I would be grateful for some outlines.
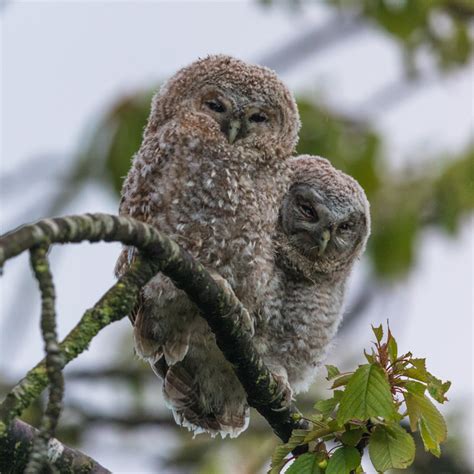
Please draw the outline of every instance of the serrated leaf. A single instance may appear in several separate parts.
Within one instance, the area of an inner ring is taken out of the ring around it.
[[[345,374],[335,379],[331,387],[331,389],[337,388],[343,386],[347,384],[351,377],[352,377],[353,373],[348,373],[350,374]]]
[[[412,358],[411,357],[410,362],[413,366],[419,370],[425,371],[426,373],[426,359],[424,358]]]
[[[324,417],[328,417],[334,410],[338,403],[338,401],[333,398],[330,398],[330,399],[318,401],[314,406],[315,409],[322,413]]]
[[[369,455],[373,465],[378,472],[384,472],[390,469],[404,469],[411,465],[414,459],[415,453],[415,444],[412,436],[403,429],[400,425],[394,423],[389,425],[378,425],[373,431],[369,441]]]
[[[428,398],[424,395],[411,391],[404,393],[404,395],[411,427],[412,431],[416,431],[418,426],[420,429],[420,433],[426,450],[431,452],[438,457],[440,453],[439,444],[446,440],[447,434],[447,429],[445,421],[442,415]]]
[[[326,379],[329,381],[336,377],[340,374],[340,372],[338,368],[332,365],[325,365],[325,366],[327,370],[327,375]]]
[[[448,400],[445,395],[451,386],[451,382],[449,381],[443,383],[441,380],[428,373],[428,383],[427,385],[428,391],[433,398],[440,403],[443,403]]]
[[[398,356],[398,348],[397,343],[395,339],[391,333],[389,329],[388,332],[388,339],[387,346],[390,362],[394,363]]]
[[[405,382],[405,386],[408,392],[411,393],[420,395],[424,395],[424,393],[426,389],[426,385],[421,383],[412,381]]]
[[[427,382],[429,374],[426,369],[426,363],[425,359],[410,359],[409,363],[413,366],[406,368],[402,371],[402,374],[410,378],[424,382]]]
[[[376,363],[376,357],[373,351],[371,352],[373,353],[369,354],[364,350],[364,355],[366,358],[369,364]]]
[[[356,469],[360,465],[361,461],[361,456],[359,452],[356,448],[343,446],[343,447],[337,449],[330,458],[326,469],[325,474],[350,474],[351,471]]]
[[[334,390],[333,394],[333,398],[339,402],[342,398],[344,391],[342,390]]]
[[[278,474],[287,461],[285,459],[288,454],[295,448],[299,445],[304,443],[304,439],[308,434],[310,430],[294,429],[288,442],[285,444],[278,445],[275,449],[272,455],[271,466],[269,474]]]
[[[381,367],[375,364],[369,364],[360,366],[352,376],[347,385],[341,400],[336,419],[339,424],[342,425],[352,419],[358,419],[364,421],[372,417],[382,417],[387,420],[393,419],[396,412],[391,393],[389,384]]]
[[[286,474],[318,474],[322,473],[322,472],[319,466],[319,461],[317,457],[314,453],[306,453],[299,456],[290,466],[286,471]]]
[[[381,324],[377,327],[372,326],[372,329],[376,338],[378,343],[380,343],[383,338],[383,331],[382,324]]]
[[[361,439],[364,432],[362,429],[359,428],[346,431],[342,434],[341,439],[341,440],[344,444],[345,445],[354,447],[358,444]]]
[[[406,368],[401,371],[401,374],[409,378],[417,380],[423,382],[427,382],[427,374],[424,372],[417,369],[413,367],[408,367],[410,368]]]

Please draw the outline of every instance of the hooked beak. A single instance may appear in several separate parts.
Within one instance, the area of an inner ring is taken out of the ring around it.
[[[319,238],[318,245],[319,249],[318,251],[318,255],[321,256],[325,251],[328,243],[331,237],[331,232],[327,229],[325,229],[321,234]]]
[[[230,144],[232,144],[236,139],[238,135],[242,125],[240,120],[239,119],[235,119],[230,121],[228,131],[228,139]]]

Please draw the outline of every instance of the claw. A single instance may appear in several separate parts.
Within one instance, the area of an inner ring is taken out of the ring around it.
[[[254,322],[247,309],[240,305],[240,311],[238,315],[238,323],[252,338],[255,332]],[[233,289],[227,280],[214,270],[208,271],[217,284],[224,288],[227,292],[235,296]]]

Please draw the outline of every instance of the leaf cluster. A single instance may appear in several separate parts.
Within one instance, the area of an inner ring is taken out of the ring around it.
[[[399,355],[396,341],[388,326],[385,340],[383,327],[372,327],[376,339],[370,353],[364,352],[367,363],[359,366],[354,372],[341,373],[336,366],[327,365],[327,380],[332,381],[332,398],[318,401],[314,406],[315,412],[308,417],[309,429],[294,431],[288,443],[279,445],[273,453],[270,474],[278,474],[290,460],[295,459],[286,472],[292,474],[339,474],[362,473],[361,461],[364,449],[367,445],[369,457],[377,472],[385,472],[390,469],[406,469],[413,463],[415,455],[415,443],[413,437],[400,423],[408,417],[411,432],[419,431],[426,451],[438,457],[441,453],[440,444],[446,440],[447,432],[445,420],[433,403],[432,399],[439,403],[447,401],[446,394],[451,384],[438,379],[427,370],[425,359],[415,358],[410,352]],[[298,453],[306,449],[306,453],[287,457],[291,452]]]

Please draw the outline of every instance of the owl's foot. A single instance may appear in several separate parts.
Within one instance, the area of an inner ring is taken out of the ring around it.
[[[290,405],[293,399],[293,390],[289,384],[286,374],[280,373],[275,372],[270,369],[274,378],[277,383],[277,390],[276,394],[275,399],[282,399],[283,405],[281,409],[273,410],[275,411],[279,411],[283,410]]]
[[[237,320],[238,325],[252,338],[255,332],[253,319],[250,315],[246,308],[240,305],[240,312],[234,311],[233,315],[234,314]],[[222,287],[226,292],[235,296],[235,294],[229,282],[218,273],[213,270],[208,271],[212,277],[218,285]]]

